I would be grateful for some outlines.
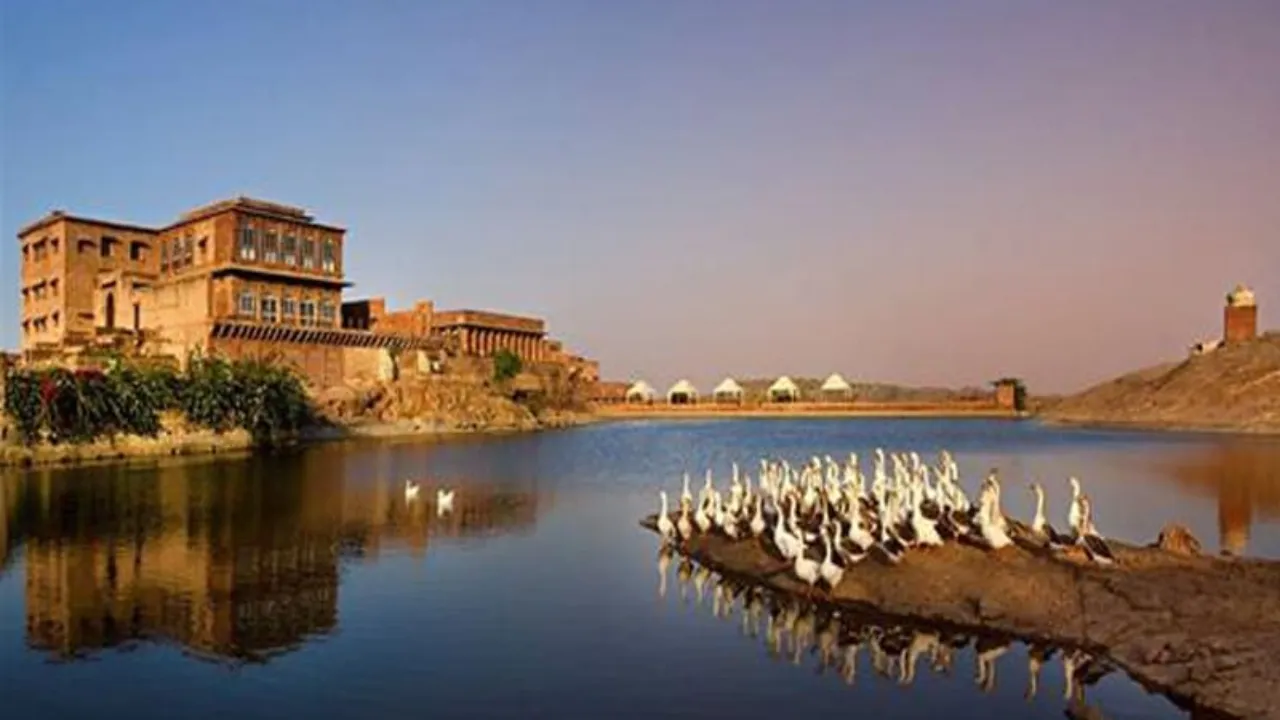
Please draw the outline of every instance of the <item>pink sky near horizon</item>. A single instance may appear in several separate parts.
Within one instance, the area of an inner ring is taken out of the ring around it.
[[[961,386],[1014,374],[1037,392],[1068,392],[1132,369],[1183,356],[1190,343],[1219,335],[1225,294],[1239,281],[1255,288],[1263,327],[1280,329],[1280,2],[959,2],[942,5],[759,0],[617,4],[549,0],[534,12],[507,5],[307,4],[306,41],[278,54],[272,39],[297,20],[286,0],[245,28],[244,50],[210,58],[178,51],[219,42],[235,15],[194,0],[188,4],[153,3],[124,19],[83,4],[70,25],[51,2],[6,5],[0,54],[3,172],[0,199],[1,346],[17,345],[17,227],[53,208],[159,225],[192,206],[240,193],[298,205],[351,230],[346,265],[354,296],[384,295],[397,307],[429,297],[440,307],[480,307],[542,315],[572,349],[598,358],[608,379],[645,379],[660,389],[685,376],[706,392],[723,377],[823,376],[835,370],[854,380]],[[45,56],[35,41],[55,27],[68,34],[64,52]]]

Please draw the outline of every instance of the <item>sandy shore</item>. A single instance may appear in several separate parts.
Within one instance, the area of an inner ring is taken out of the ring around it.
[[[692,419],[777,418],[812,418],[816,417],[849,418],[865,417],[874,418],[918,417],[923,418],[996,418],[1015,419],[1021,416],[1012,411],[984,405],[872,404],[802,403],[759,406],[709,405],[671,405],[663,403],[651,405],[601,405],[596,408],[596,415],[606,419],[650,418],[671,419],[688,418]]]

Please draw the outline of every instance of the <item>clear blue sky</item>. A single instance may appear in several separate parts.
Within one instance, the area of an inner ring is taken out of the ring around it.
[[[0,346],[17,345],[17,227],[53,208],[143,223],[164,223],[190,207],[240,193],[298,205],[349,229],[347,267],[353,296],[383,295],[397,305],[428,297],[444,307],[479,307],[547,315],[554,334],[603,362],[605,375],[664,383],[685,375],[706,386],[723,376],[844,373],[853,378],[959,385],[1017,373],[1038,389],[1062,390],[1181,353],[1190,342],[1218,332],[1223,294],[1238,280],[1255,285],[1266,325],[1280,325],[1280,46],[1280,1],[918,2],[727,0],[477,2],[278,0],[168,1],[6,0],[0,7],[2,175]]]

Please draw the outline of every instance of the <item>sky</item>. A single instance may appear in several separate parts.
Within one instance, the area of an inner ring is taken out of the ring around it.
[[[52,209],[157,226],[200,204],[241,194],[307,207],[322,222],[346,226],[349,297],[385,296],[394,307],[429,298],[442,308],[485,308],[547,317],[551,333],[601,363],[605,377],[665,384],[685,376],[707,389],[722,377],[823,376],[835,370],[857,380],[964,386],[1014,374],[1037,392],[1069,392],[1127,370],[1183,356],[1189,343],[1219,335],[1225,293],[1240,281],[1256,289],[1264,327],[1280,325],[1280,3],[1269,0],[859,2],[851,0],[440,1],[352,0],[2,0],[0,9],[0,235],[0,347],[18,346],[18,228]]]

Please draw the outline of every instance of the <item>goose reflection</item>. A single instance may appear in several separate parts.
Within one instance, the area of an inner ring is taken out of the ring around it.
[[[976,683],[984,693],[989,693],[995,689],[996,683],[996,661],[1010,649],[1010,641],[1006,639],[1000,640],[989,638],[982,638],[975,643]]]
[[[658,572],[659,576],[658,595],[660,599],[666,597],[667,587],[667,576],[669,571],[669,567],[673,554],[670,548],[665,546],[659,549],[658,558]]]
[[[983,695],[996,691],[999,664],[1013,662],[1019,642],[1008,636],[984,634],[976,636],[914,624],[876,621],[777,593],[711,571],[684,556],[675,577],[684,598],[689,584],[699,596],[710,593],[710,615],[725,619],[739,612],[738,633],[744,637],[761,640],[768,657],[801,667],[811,657],[816,674],[831,673],[846,685],[856,685],[864,649],[870,669],[886,681],[904,687],[913,686],[922,671],[944,676],[951,675],[957,651],[968,651],[974,659],[974,683]],[[1069,707],[1084,707],[1084,689],[1114,671],[1110,665],[1078,649],[1062,653],[1064,680],[1063,700]],[[1041,671],[1060,651],[1042,644],[1023,645],[1027,666],[1026,687],[1022,694],[1029,701],[1039,695]],[[665,583],[667,556],[659,555],[660,583]]]

